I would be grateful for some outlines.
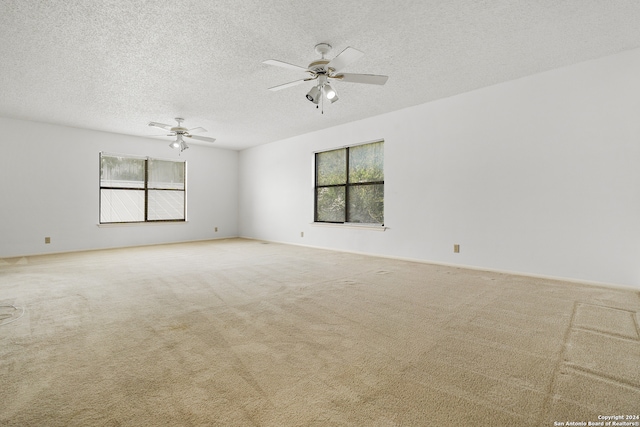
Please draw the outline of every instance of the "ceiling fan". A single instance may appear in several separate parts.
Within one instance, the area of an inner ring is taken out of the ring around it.
[[[350,63],[360,58],[364,53],[354,48],[350,47],[345,48],[339,55],[330,60],[324,57],[332,50],[331,44],[323,43],[315,45],[315,52],[322,57],[312,62],[306,67],[295,65],[281,61],[271,59],[263,61],[264,64],[272,65],[308,73],[310,77],[294,81],[269,88],[272,91],[276,91],[297,85],[307,81],[317,80],[317,85],[313,86],[306,96],[307,99],[317,105],[324,94],[325,97],[333,103],[339,99],[335,90],[329,83],[330,80],[334,80],[355,83],[382,85],[386,83],[389,76],[365,74],[342,73],[341,70],[345,68]]]
[[[179,148],[181,152],[189,148],[183,138],[186,137],[196,140],[204,141],[214,143],[216,138],[214,138],[192,135],[192,133],[196,133],[207,132],[207,130],[201,127],[199,127],[188,129],[181,125],[185,118],[174,118],[178,123],[177,127],[157,122],[149,122],[148,126],[156,127],[170,132],[167,136],[178,137],[169,146],[173,148]]]

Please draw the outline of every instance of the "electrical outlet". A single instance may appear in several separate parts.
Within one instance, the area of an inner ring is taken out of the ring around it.
[[[218,227],[215,227],[215,232],[218,232]]]
[[[51,238],[49,237],[45,237],[45,244],[50,244],[51,242]]]
[[[459,253],[460,251],[460,245],[458,244],[454,244],[454,253]]]
[[[300,237],[304,237],[304,232],[301,232],[300,235]]]

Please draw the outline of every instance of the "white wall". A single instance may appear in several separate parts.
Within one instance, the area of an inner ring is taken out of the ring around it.
[[[640,50],[635,50],[524,78],[380,116],[242,151],[239,160],[240,206],[240,235],[252,238],[429,261],[630,286],[640,287],[640,74]],[[390,228],[384,232],[313,226],[313,152],[382,138],[385,142],[385,225]],[[460,254],[453,254],[454,243],[462,245]]]
[[[99,151],[146,156],[167,159],[179,158],[178,152],[168,147],[168,141],[93,131],[33,122],[0,118],[0,183],[0,258],[24,255],[220,238],[237,236],[238,202],[237,193],[238,152],[192,144],[180,157],[187,160],[188,174],[188,221],[184,223],[98,227],[99,215]],[[44,244],[45,235],[51,237],[51,244]]]

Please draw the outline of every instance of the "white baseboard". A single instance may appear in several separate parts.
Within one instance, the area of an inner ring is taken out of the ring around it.
[[[640,288],[629,285],[616,284],[605,282],[591,281],[577,278],[547,275],[535,273],[507,270],[488,267],[483,267],[470,265],[450,263],[439,261],[430,260],[379,254],[347,250],[318,246],[287,242],[258,239],[248,237],[240,236],[240,238],[275,243],[326,250],[390,259],[412,262],[445,266],[455,268],[459,268],[520,276],[530,277],[558,281],[567,282],[584,285],[610,288],[635,291],[638,292]]]

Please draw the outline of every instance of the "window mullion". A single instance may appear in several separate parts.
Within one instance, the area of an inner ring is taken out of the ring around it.
[[[318,159],[319,153],[315,153],[315,163],[314,168],[315,166],[314,188],[314,222],[318,222],[318,166]]]
[[[186,162],[182,164],[183,169],[182,173],[183,177],[183,212],[182,216],[184,221],[188,220],[187,219],[187,202],[186,198],[187,182],[187,177]]]
[[[345,147],[346,153],[346,162],[345,160],[346,168],[345,193],[345,222],[350,222],[349,201],[349,189],[350,185],[349,176],[349,147],[347,147],[346,149]]]
[[[148,177],[149,175],[148,170],[148,166],[149,162],[147,157],[147,159],[145,159],[145,173],[144,188],[145,192],[144,213],[144,221],[147,222],[148,220]]]

